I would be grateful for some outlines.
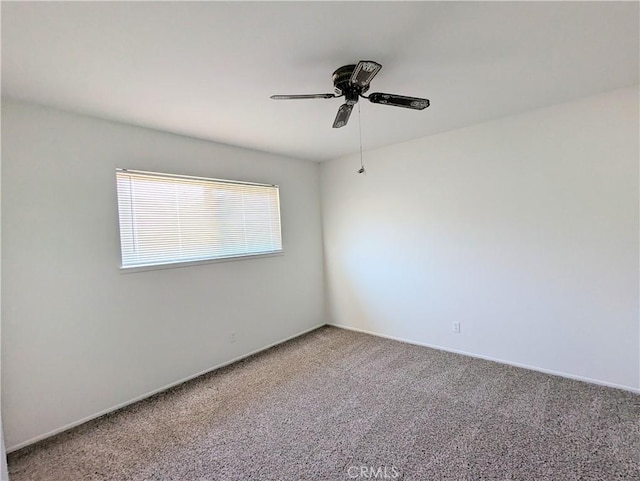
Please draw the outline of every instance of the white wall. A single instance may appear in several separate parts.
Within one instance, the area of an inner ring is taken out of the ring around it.
[[[324,163],[321,168],[328,316],[337,324],[382,334],[638,390],[639,386],[639,163],[638,87],[633,87],[364,153],[368,176],[355,174],[360,162],[355,156]],[[462,333],[452,333],[453,321],[461,321]]]
[[[9,449],[194,374],[324,323],[322,256],[318,164],[241,149],[67,113],[15,101],[2,100],[2,403],[6,442]],[[115,183],[115,167],[280,184],[284,255],[272,257],[125,274],[121,274]],[[237,332],[237,342],[230,343],[230,332]]]
[[[3,435],[0,432],[0,481],[8,481],[8,469]],[[1,428],[1,421],[0,423],[0,430]]]
[[[8,481],[8,471],[4,439],[2,420],[1,411],[0,414],[0,481]],[[1,271],[1,224],[0,226],[0,273]],[[1,311],[1,274],[0,276],[0,313]],[[0,385],[0,400],[1,402],[2,396],[1,382]],[[1,345],[1,324],[0,326],[0,347]],[[1,179],[1,164],[0,166],[0,181]],[[0,363],[0,375],[1,373],[1,361]],[[1,193],[1,187],[0,188],[0,195]],[[1,200],[0,201],[0,207],[1,205]]]
[[[9,450],[120,404],[324,322],[318,165],[76,115],[19,102],[2,100],[2,411]],[[364,153],[369,175],[355,174],[360,161],[354,156],[321,165],[327,301],[330,317],[336,324],[635,389],[639,389],[638,250],[639,237],[638,148],[638,88],[631,88]],[[284,256],[124,274],[120,274],[115,183],[115,166],[281,184]],[[452,321],[462,321],[462,333],[451,333]],[[237,332],[237,343],[228,342],[231,331]]]

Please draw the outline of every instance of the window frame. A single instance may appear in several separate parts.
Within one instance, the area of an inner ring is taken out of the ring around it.
[[[284,240],[282,234],[282,212],[280,200],[280,188],[279,184],[273,184],[231,180],[208,177],[173,174],[116,167],[116,201],[119,254],[119,270],[121,274],[158,270],[188,267],[226,262],[284,256]],[[123,265],[123,246],[121,234],[120,211],[118,185],[118,173],[129,173],[161,178],[192,180],[219,183],[276,188],[278,203],[278,213],[280,232],[280,249],[268,252],[241,254],[193,260],[179,260],[154,264],[137,265],[127,266]]]

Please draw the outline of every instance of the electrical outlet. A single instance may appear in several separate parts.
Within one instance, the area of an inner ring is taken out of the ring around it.
[[[235,332],[231,332],[230,335],[230,341],[231,343],[235,343],[236,341],[236,334]]]
[[[461,323],[459,322],[454,322],[453,325],[453,332],[456,333],[460,333],[461,331]]]

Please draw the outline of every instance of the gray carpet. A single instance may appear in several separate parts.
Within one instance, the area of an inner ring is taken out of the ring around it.
[[[448,480],[640,480],[640,396],[625,392],[330,327],[326,327],[22,450],[9,455],[10,481],[134,480],[193,481],[234,480],[280,480],[310,481],[359,479]]]

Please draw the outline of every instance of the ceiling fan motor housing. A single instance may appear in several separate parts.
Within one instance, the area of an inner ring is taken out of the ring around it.
[[[345,95],[346,103],[353,106],[358,101],[359,95],[366,92],[369,88],[369,85],[363,86],[355,84],[350,82],[353,72],[357,65],[353,64],[340,67],[334,72],[332,77],[333,79],[334,89],[337,95]]]

